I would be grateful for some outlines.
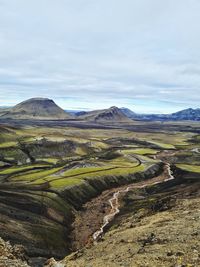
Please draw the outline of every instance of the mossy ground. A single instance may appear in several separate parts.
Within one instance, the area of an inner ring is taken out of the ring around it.
[[[181,169],[184,170],[191,172],[200,173],[200,165],[196,165],[182,164],[177,164],[176,166]]]
[[[48,182],[51,188],[60,188],[75,185],[82,182],[85,179],[90,179],[103,176],[114,175],[125,175],[144,170],[149,165],[158,161],[154,156],[166,149],[178,151],[180,159],[186,155],[193,154],[191,150],[199,139],[199,135],[188,132],[174,132],[164,133],[150,132],[140,133],[129,131],[125,129],[79,129],[71,127],[30,127],[10,128],[6,126],[0,133],[0,158],[4,164],[9,161],[10,167],[0,170],[0,177],[6,177],[7,181],[14,183],[24,183],[40,184]],[[157,149],[151,148],[151,145],[157,145]],[[142,145],[144,140],[149,147]],[[183,161],[178,163],[185,164]]]

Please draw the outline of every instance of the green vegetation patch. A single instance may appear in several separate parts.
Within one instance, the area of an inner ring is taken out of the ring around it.
[[[143,155],[139,155],[139,160],[140,158],[141,162],[145,163],[143,162],[148,163],[155,163],[160,162],[160,160],[151,158],[148,157]]]
[[[127,155],[123,156],[124,157],[119,157],[115,159],[113,159],[110,161],[109,162],[110,165],[120,167],[120,166],[123,167],[134,167],[138,165],[138,159],[133,157],[128,158],[128,152]]]
[[[196,165],[182,164],[176,164],[177,167],[186,171],[194,172],[199,173],[200,173],[200,165]]]
[[[11,141],[7,142],[0,143],[0,148],[4,148],[13,147],[17,145],[17,142]]]
[[[141,166],[131,167],[127,167],[129,168],[125,167],[124,168],[122,167],[117,167],[114,169],[107,171],[103,171],[100,173],[96,173],[95,177],[96,176],[120,176],[127,175],[138,172],[144,171],[147,166],[148,165],[139,165]],[[87,178],[92,178],[92,175],[87,176]],[[93,176],[94,178],[94,175]]]
[[[74,178],[64,178],[56,180],[55,180],[51,182],[50,183],[50,187],[54,188],[58,188],[71,186],[79,184],[83,182],[83,180]],[[43,182],[42,181],[42,180],[38,180],[37,183]]]
[[[38,164],[34,164],[36,165],[29,165],[23,166],[25,165],[21,166],[15,166],[5,169],[0,172],[1,175],[8,175],[13,174],[17,172],[26,171],[36,168],[45,167],[50,166],[48,165],[42,164],[44,165]]]
[[[22,175],[17,175],[12,177],[12,180],[15,181],[31,181],[29,182],[33,181],[43,178],[48,177],[48,176],[53,174],[61,170],[63,168],[59,167],[56,167],[58,168],[54,168],[46,170],[35,171],[28,173],[26,173]]]
[[[147,148],[137,148],[139,149],[124,150],[123,151],[124,153],[129,154],[133,154],[144,155],[149,154],[154,155],[158,153],[158,150]]]
[[[58,188],[76,185],[81,183],[85,180],[87,179],[91,179],[99,177],[112,176],[124,176],[132,174],[143,171],[148,167],[151,165],[142,165],[132,168],[118,168],[110,170],[104,170],[100,172],[91,173],[85,174],[81,174],[75,178],[73,178],[67,177],[58,179],[51,181],[50,182],[50,186],[53,188]],[[41,183],[46,181],[42,180],[38,180],[37,183]]]
[[[76,176],[80,179],[83,179],[99,177],[108,176],[115,176],[126,175],[137,172],[144,171],[144,170],[146,166],[144,165],[139,165],[141,166],[133,167],[116,167],[112,169],[103,169],[100,171],[93,172],[89,173],[80,173],[79,176]]]
[[[162,148],[167,149],[175,149],[175,146],[173,145],[172,144],[159,142],[151,141],[151,143],[159,146]]]
[[[144,164],[146,165],[142,165],[135,167],[117,167],[106,169],[101,169],[93,171],[88,172],[83,172],[83,169],[84,168],[73,170],[77,172],[69,173],[67,174],[69,175],[62,177],[64,176],[57,177],[52,175],[46,176],[36,180],[32,180],[31,184],[40,184],[44,183],[48,181],[50,185],[50,187],[54,188],[58,188],[70,186],[78,184],[79,184],[84,181],[82,180],[97,178],[97,177],[114,176],[124,176],[138,172],[144,171],[146,168],[150,166],[150,164]],[[86,168],[89,169],[93,169],[95,168]]]
[[[37,158],[37,161],[44,161],[48,163],[55,164],[61,159],[55,158]]]

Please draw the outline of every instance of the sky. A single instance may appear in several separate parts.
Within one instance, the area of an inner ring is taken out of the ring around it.
[[[126,107],[141,113],[168,113],[177,111],[189,107],[200,108],[200,0],[192,0],[86,0],[0,0],[0,106],[12,106],[26,99],[34,97],[44,97],[51,98],[64,109],[88,110],[106,108],[111,106]]]

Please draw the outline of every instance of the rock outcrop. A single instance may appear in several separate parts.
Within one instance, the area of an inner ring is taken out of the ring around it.
[[[9,242],[5,242],[1,237],[0,240],[0,267],[30,267],[27,262],[26,260],[27,260],[23,246],[19,245],[16,245],[12,246]]]

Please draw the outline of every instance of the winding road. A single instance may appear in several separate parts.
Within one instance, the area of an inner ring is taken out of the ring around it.
[[[124,189],[118,191],[113,194],[112,198],[109,199],[109,203],[111,207],[110,213],[103,217],[103,224],[100,229],[96,231],[93,235],[93,239],[94,241],[98,241],[101,237],[104,232],[105,227],[111,222],[116,215],[117,214],[121,211],[119,210],[120,206],[119,201],[119,196],[123,194],[128,192],[131,189],[140,189],[150,186],[169,181],[170,180],[174,179],[173,173],[172,171],[169,163],[165,163],[164,171],[163,174],[165,175],[156,177],[147,181],[143,181],[137,185],[135,184],[130,185]]]

